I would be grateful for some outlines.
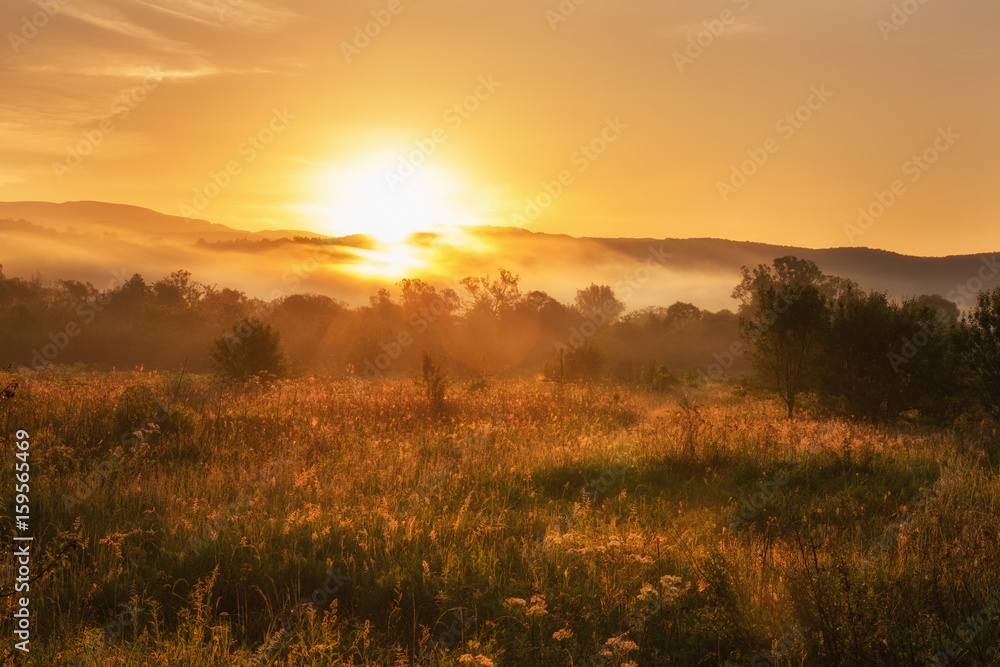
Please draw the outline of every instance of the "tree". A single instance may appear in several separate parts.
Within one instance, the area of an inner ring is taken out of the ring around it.
[[[678,301],[666,309],[665,319],[664,323],[668,329],[673,329],[682,330],[688,328],[702,317],[702,311],[697,307],[692,304]]]
[[[600,326],[613,323],[625,309],[625,304],[617,298],[612,288],[607,285],[592,284],[583,290],[577,290],[575,302],[577,306],[586,318],[594,322]]]
[[[329,296],[317,294],[292,294],[278,301],[274,311],[274,315],[306,327],[324,328],[332,318],[339,315],[345,311],[345,304],[337,302]]]
[[[473,299],[473,310],[482,310],[495,317],[505,314],[513,309],[520,297],[518,285],[520,277],[505,269],[499,269],[500,278],[496,280],[491,280],[488,275],[484,277],[466,277],[460,281]]]
[[[733,296],[742,302],[740,323],[743,335],[750,347],[747,356],[761,379],[780,395],[788,410],[788,417],[792,418],[798,395],[814,386],[827,320],[827,297],[850,289],[852,284],[848,281],[823,274],[813,262],[787,256],[773,260],[773,267],[761,264],[753,272],[743,266],[743,280],[734,288]]]
[[[152,289],[156,303],[163,306],[174,308],[181,308],[194,305],[204,292],[204,288],[191,280],[191,273],[185,270],[179,270],[174,272],[153,284]]]
[[[560,329],[560,335],[575,321],[575,315],[570,308],[552,297],[544,291],[535,290],[526,294],[519,302],[517,307],[519,312],[532,316],[537,319],[543,328]]]
[[[75,309],[79,304],[91,299],[96,299],[99,293],[95,287],[89,282],[86,283],[69,279],[64,280],[59,280],[58,283],[65,295],[65,304]]]
[[[458,309],[460,301],[456,292],[449,288],[444,289],[439,293],[435,287],[420,279],[403,279],[397,284],[401,287],[403,316],[409,322],[424,322],[416,326],[422,330],[429,324],[435,322],[450,323],[453,313]]]
[[[777,392],[787,407],[789,420],[793,417],[797,397],[803,392],[813,387],[826,324],[826,300],[814,285],[799,286],[782,285],[780,289],[768,287],[756,296],[757,309],[753,316],[740,318],[745,339],[751,344],[747,355],[754,368],[763,380]]]
[[[937,312],[942,321],[951,324],[956,324],[960,316],[960,310],[957,304],[937,294],[929,295],[924,294],[911,301],[917,306],[922,307],[926,307]]]
[[[845,278],[824,274],[814,262],[791,256],[785,256],[774,260],[771,268],[762,263],[752,271],[746,266],[742,267],[742,280],[732,291],[732,298],[737,299],[741,302],[740,315],[757,306],[756,298],[767,288],[782,286],[789,288],[812,286],[827,300],[834,301],[849,290],[858,288],[857,284]]]
[[[926,412],[939,412],[944,404],[943,397],[951,383],[947,329],[951,325],[948,313],[932,300],[918,299],[895,305],[884,293],[850,290],[839,298],[831,309],[831,321],[822,356],[823,366],[820,382],[821,394],[833,405],[849,415],[871,420],[890,420],[907,410],[918,408]]]
[[[140,274],[133,274],[127,281],[113,292],[113,299],[115,303],[124,307],[135,307],[146,303],[150,298],[152,291]]]
[[[379,288],[377,292],[369,297],[370,307],[373,313],[381,317],[394,317],[398,314],[399,306],[393,302],[390,291],[384,287]]]
[[[197,314],[202,320],[206,320],[217,327],[241,319],[248,314],[249,308],[246,296],[243,292],[228,288],[218,289],[214,286],[207,286],[197,305]]]
[[[287,367],[285,355],[281,347],[280,334],[267,324],[255,319],[236,322],[232,328],[232,333],[214,340],[210,349],[210,357],[217,373],[231,379],[246,380],[252,377],[258,377],[266,379],[282,377],[286,374]]]
[[[1000,419],[1000,287],[990,292],[982,292],[978,295],[976,308],[962,322],[960,339],[961,355],[963,362],[971,371],[975,379],[983,404],[996,418]]]

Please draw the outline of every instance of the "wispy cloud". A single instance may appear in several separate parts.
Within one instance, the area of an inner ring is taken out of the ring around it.
[[[133,39],[162,51],[188,53],[192,47],[188,44],[171,39],[132,20],[121,10],[117,7],[105,4],[91,3],[83,5],[78,2],[65,5],[62,11],[65,15],[103,30]]]
[[[141,79],[152,74],[167,80],[180,80],[193,79],[230,74],[273,74],[273,69],[264,67],[250,67],[244,68],[217,66],[206,63],[187,66],[174,66],[164,67],[151,62],[145,65],[130,63],[108,63],[100,64],[49,62],[50,63],[26,64],[15,69],[23,74],[42,75],[57,75],[129,80]]]
[[[274,7],[250,0],[230,4],[223,0],[211,3],[194,0],[141,0],[141,5],[168,16],[210,27],[222,27],[243,32],[256,33],[273,32],[289,24],[299,17],[296,13],[281,7]]]

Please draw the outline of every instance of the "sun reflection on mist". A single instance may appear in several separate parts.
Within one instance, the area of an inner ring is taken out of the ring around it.
[[[402,278],[427,268],[431,265],[428,251],[403,243],[393,243],[391,244],[380,244],[380,248],[372,250],[357,248],[351,250],[357,256],[359,261],[349,266],[349,271],[357,275],[367,277]]]

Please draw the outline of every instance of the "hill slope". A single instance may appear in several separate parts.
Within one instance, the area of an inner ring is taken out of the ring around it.
[[[815,261],[825,272],[852,278],[868,289],[884,290],[896,298],[936,292],[966,307],[971,303],[963,288],[1000,284],[999,268],[992,254],[933,258],[909,256],[864,248],[815,249],[713,239],[576,238],[511,228],[483,227],[434,231],[418,236],[400,260],[364,236],[333,238],[310,232],[287,230],[249,232],[201,220],[190,221],[139,207],[95,202],[0,202],[0,260],[7,275],[87,280],[103,288],[114,271],[136,272],[153,281],[177,269],[189,269],[200,282],[239,288],[254,296],[271,297],[298,291],[315,291],[361,304],[375,288],[392,285],[406,275],[416,275],[435,283],[455,285],[463,276],[495,273],[501,266],[521,275],[523,291],[541,289],[566,302],[572,299],[577,289],[596,282],[616,286],[632,309],[682,300],[710,309],[733,308],[729,294],[740,277],[740,267],[772,262],[775,257],[793,255]],[[400,269],[402,265],[418,267],[409,273]]]

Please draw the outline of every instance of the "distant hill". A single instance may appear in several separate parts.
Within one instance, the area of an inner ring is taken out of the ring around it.
[[[278,235],[290,236],[305,233],[286,230],[277,230],[263,234],[239,230],[204,220],[194,219],[189,222],[185,218],[161,213],[141,207],[92,201],[59,203],[41,202],[0,202],[0,219],[20,219],[60,231],[65,231],[69,228],[95,233],[116,235],[123,240],[142,242],[157,238],[190,242],[191,236],[213,241],[248,237],[255,238],[274,237]]]
[[[864,248],[814,249],[715,239],[576,238],[511,228],[481,227],[426,232],[411,240],[412,249],[380,249],[372,240],[360,235],[336,239],[312,232],[290,230],[244,231],[202,220],[188,220],[139,207],[88,201],[63,203],[29,202],[0,203],[0,262],[8,276],[85,279],[103,289],[115,270],[141,274],[152,281],[175,270],[186,269],[200,282],[241,289],[263,299],[303,290],[323,293],[355,303],[364,303],[375,288],[392,285],[402,277],[421,277],[435,284],[454,286],[463,276],[493,274],[502,266],[522,276],[522,291],[542,290],[563,301],[572,301],[576,290],[595,282],[615,286],[630,309],[687,301],[712,310],[736,307],[729,294],[739,280],[741,267],[771,262],[776,256],[793,255],[815,261],[823,271],[857,280],[866,289],[885,290],[894,298],[937,293],[967,307],[971,303],[955,290],[963,286],[975,287],[981,269],[986,288],[1000,285],[1000,266],[991,270],[994,253],[934,258],[909,256]]]

